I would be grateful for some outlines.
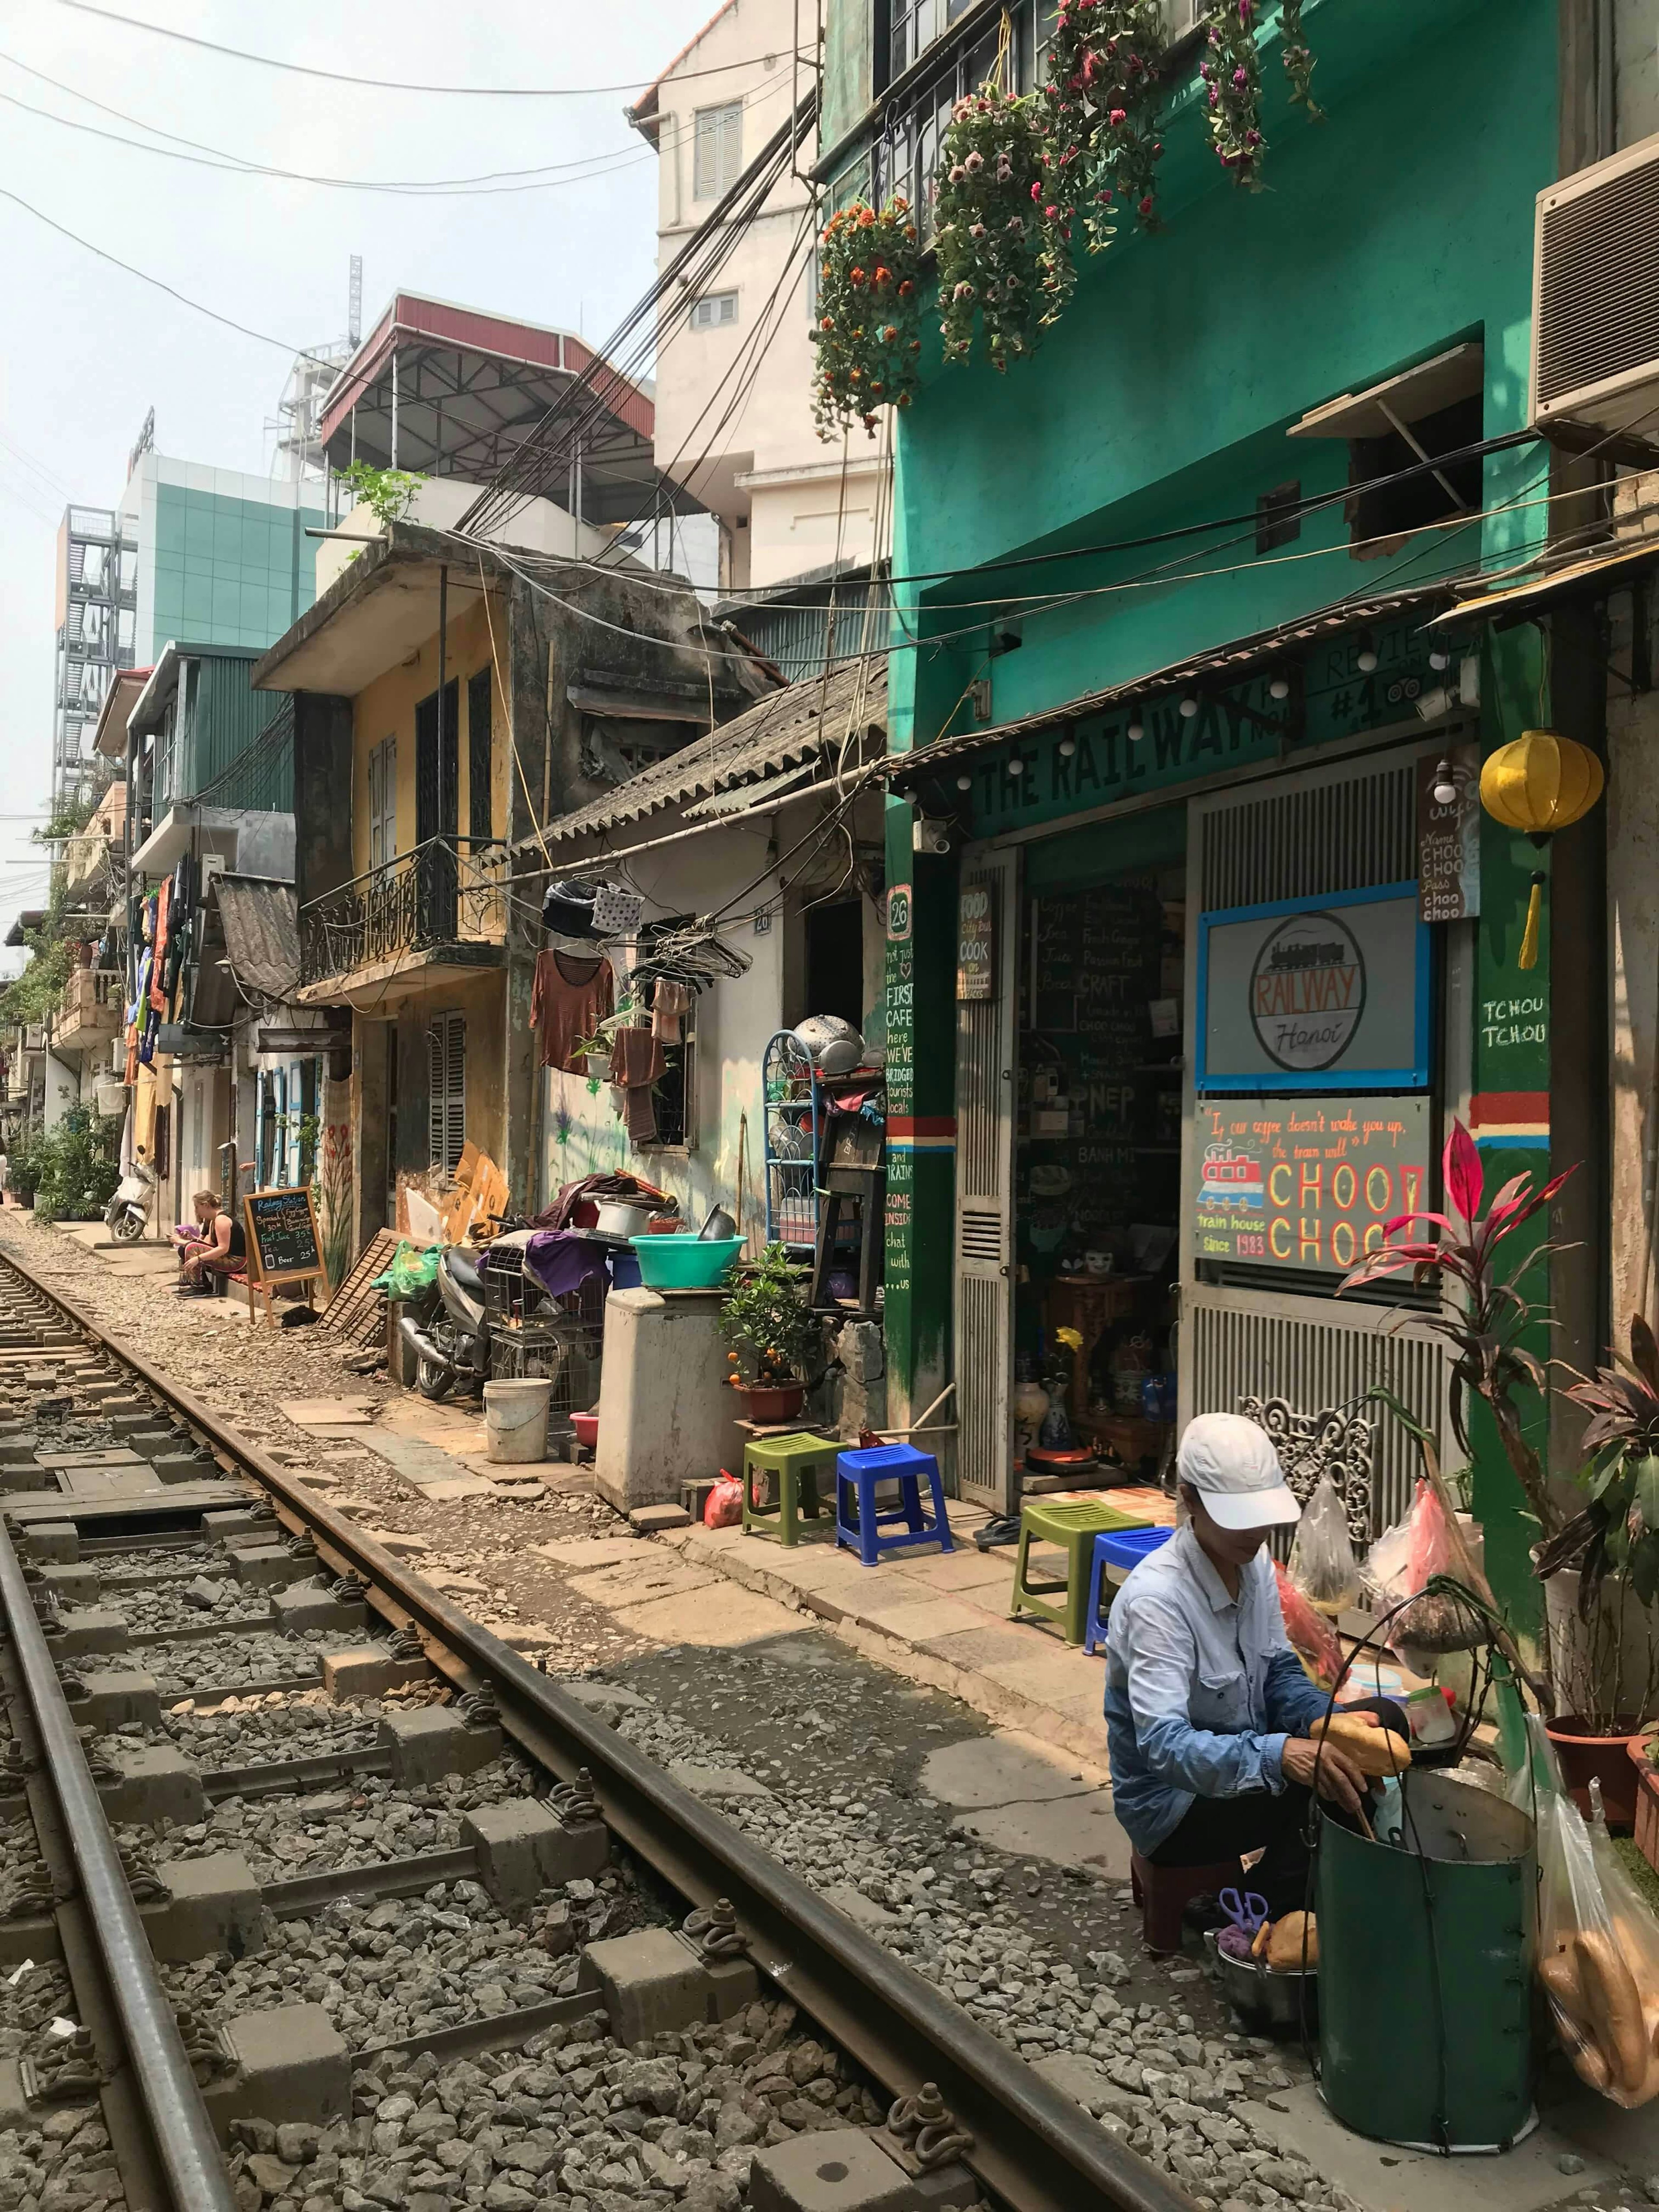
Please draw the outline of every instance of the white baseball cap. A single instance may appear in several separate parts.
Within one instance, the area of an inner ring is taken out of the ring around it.
[[[1295,1523],[1299,1520],[1301,1507],[1285,1481],[1279,1457],[1267,1433],[1254,1422],[1236,1413],[1215,1413],[1195,1417],[1182,1433],[1176,1458],[1176,1477],[1199,1492],[1212,1518],[1224,1528],[1241,1530]]]

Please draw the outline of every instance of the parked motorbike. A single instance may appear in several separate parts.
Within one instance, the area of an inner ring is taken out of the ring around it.
[[[456,1389],[477,1394],[490,1377],[490,1322],[482,1275],[476,1259],[461,1246],[446,1247],[440,1257],[433,1285],[417,1314],[404,1313],[400,1323],[401,1334],[415,1360],[416,1389],[427,1399],[440,1400]]]
[[[147,1226],[154,1181],[148,1170],[137,1164],[120,1180],[105,1212],[105,1223],[113,1239],[122,1243],[141,1239]]]

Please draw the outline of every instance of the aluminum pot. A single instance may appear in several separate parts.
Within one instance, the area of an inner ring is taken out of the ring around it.
[[[599,1233],[629,1238],[643,1231],[648,1217],[655,1209],[655,1200],[613,1198],[596,1200],[596,1228]]]
[[[1259,1960],[1237,1960],[1219,1948],[1217,1930],[1206,1932],[1205,1942],[1226,2000],[1252,2030],[1270,2034],[1300,2032],[1304,2021],[1309,2030],[1317,2025],[1318,1972],[1273,1972]]]

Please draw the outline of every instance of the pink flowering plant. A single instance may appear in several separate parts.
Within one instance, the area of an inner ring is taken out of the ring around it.
[[[1033,100],[1008,95],[991,83],[957,104],[943,137],[937,175],[935,240],[939,283],[940,324],[946,362],[966,362],[972,357],[976,326],[992,366],[1004,371],[1010,359],[1032,351],[1040,322],[1053,319],[1059,306],[1045,300],[1046,252],[1058,228],[1070,236],[1066,211],[1050,191],[1043,122]]]
[[[1551,1494],[1543,1462],[1523,1433],[1517,1392],[1543,1390],[1545,1367],[1520,1339],[1540,1316],[1519,1287],[1528,1272],[1559,1248],[1548,1241],[1512,1243],[1519,1231],[1553,1200],[1571,1172],[1571,1168],[1537,1188],[1525,1172],[1509,1180],[1485,1204],[1484,1170],[1478,1147],[1466,1127],[1455,1119],[1442,1163],[1446,1212],[1416,1212],[1395,1217],[1384,1224],[1384,1242],[1343,1279],[1342,1291],[1409,1271],[1419,1284],[1437,1285],[1441,1307],[1427,1322],[1453,1351],[1451,1407],[1454,1431],[1462,1450],[1470,1453],[1467,1413],[1471,1393],[1486,1401],[1504,1451],[1545,1539],[1557,1534],[1565,1516]]]
[[[1291,87],[1291,103],[1306,106],[1311,119],[1322,119],[1323,112],[1311,98],[1310,81],[1316,61],[1304,35],[1302,19],[1304,0],[1282,0],[1279,20],[1282,64]]]
[[[908,204],[896,197],[878,209],[856,200],[831,217],[821,239],[813,405],[820,435],[828,440],[857,422],[873,435],[881,406],[908,406],[914,392],[920,352],[921,249]]]
[[[1237,185],[1250,190],[1261,190],[1267,143],[1261,129],[1261,79],[1255,35],[1259,0],[1216,0],[1206,21],[1207,52],[1200,65],[1214,150]]]
[[[1158,131],[1159,73],[1166,46],[1160,0],[1060,0],[1048,47],[1048,78],[1044,94],[1051,173],[1058,200],[1073,210],[1088,252],[1097,253],[1115,236],[1121,217],[1149,229],[1156,226],[1155,171],[1164,149]]]

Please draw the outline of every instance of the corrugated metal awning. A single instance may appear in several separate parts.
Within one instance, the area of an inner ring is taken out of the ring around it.
[[[1442,605],[1455,594],[1452,582],[1443,581],[1387,595],[1343,601],[1277,628],[1258,633],[1009,722],[933,741],[912,751],[891,755],[874,774],[901,790],[926,780],[940,766],[1140,700],[1150,701],[1181,688],[1235,683],[1328,636],[1377,625],[1407,614]]]
[[[299,984],[301,964],[295,891],[292,884],[270,878],[222,874],[216,878],[213,886],[224,932],[228,959],[237,981],[247,992],[273,1000],[287,998]]]
[[[1507,588],[1471,594],[1434,618],[1425,627],[1443,632],[1480,621],[1504,628],[1547,611],[1553,606],[1575,598],[1595,597],[1633,581],[1659,564],[1659,534],[1614,550],[1603,550]]]
[[[548,825],[548,843],[569,841],[629,824],[672,805],[743,792],[760,800],[766,785],[785,772],[818,763],[827,749],[851,738],[848,766],[866,761],[885,744],[886,665],[884,657],[855,663],[776,691],[746,711],[618,785],[614,791]]]

